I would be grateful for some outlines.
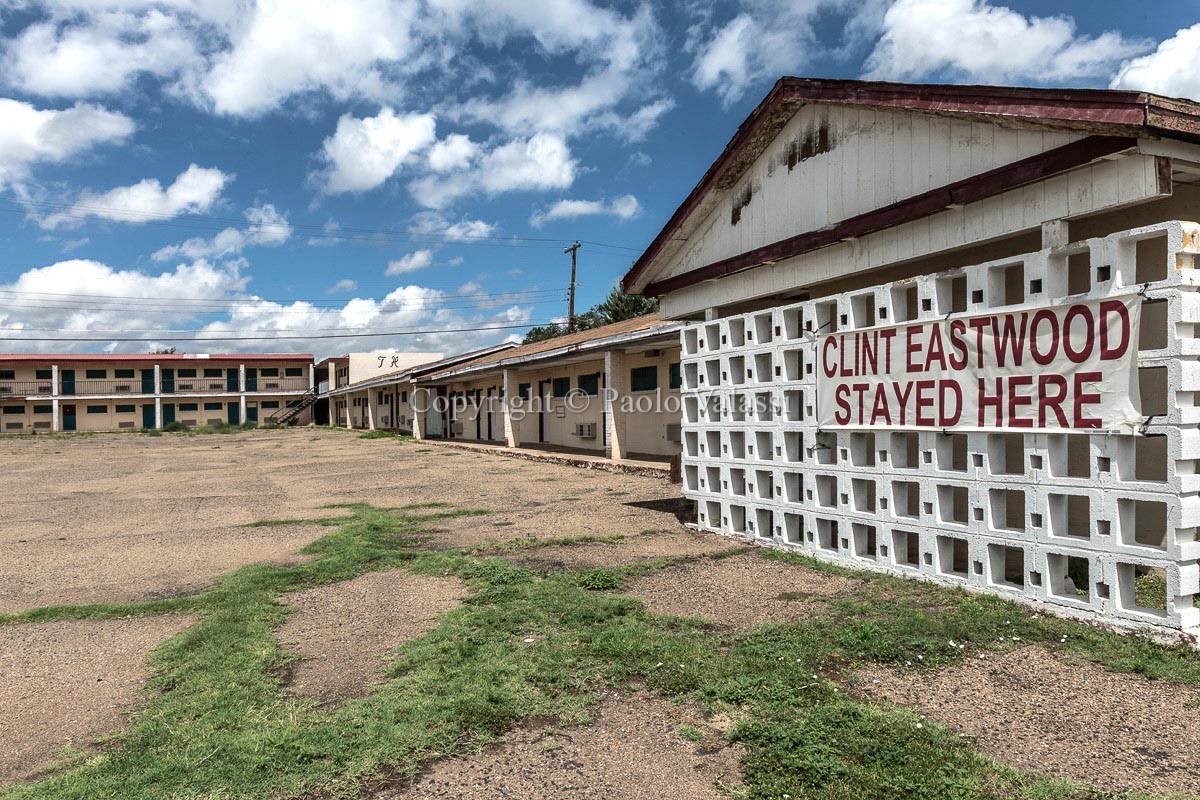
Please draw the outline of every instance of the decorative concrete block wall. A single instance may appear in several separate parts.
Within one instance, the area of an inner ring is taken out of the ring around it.
[[[684,495],[697,502],[699,527],[800,552],[845,565],[963,586],[1046,606],[1064,615],[1105,620],[1126,627],[1148,627],[1200,633],[1200,427],[1200,277],[1195,260],[1200,250],[1200,225],[1169,222],[1058,248],[689,326],[682,335]],[[985,312],[1009,306],[1046,306],[1128,292],[1138,286],[1143,290],[1138,369],[1144,423],[1139,434],[1079,433],[943,432],[939,430],[820,430],[816,424],[816,341],[819,333]],[[1166,603],[1135,593],[1136,578],[1148,572],[1166,579]]]

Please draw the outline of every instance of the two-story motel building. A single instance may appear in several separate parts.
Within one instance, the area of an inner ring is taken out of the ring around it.
[[[64,431],[101,431],[131,429],[159,429],[176,422],[187,426],[265,422],[314,393],[314,371],[312,354],[67,354],[0,354],[0,431],[7,434]],[[293,421],[306,422],[307,409]]]

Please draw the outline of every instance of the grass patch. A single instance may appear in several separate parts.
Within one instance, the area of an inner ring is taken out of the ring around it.
[[[362,434],[357,438],[364,439],[396,439],[402,441],[415,441],[414,437],[410,434],[406,434],[383,430],[374,430]]]
[[[651,566],[566,571],[547,575],[471,550],[425,551],[419,544],[427,522],[480,511],[423,506],[392,512],[352,503],[338,528],[302,549],[318,558],[292,567],[257,565],[236,569],[203,593],[140,604],[59,607],[0,618],[5,623],[54,618],[99,618],[184,610],[199,617],[197,624],[154,651],[154,696],[116,748],[39,782],[0,791],[6,800],[114,797],[167,798],[358,797],[361,784],[415,776],[427,761],[487,743],[521,720],[537,716],[581,721],[599,691],[643,688],[733,714],[740,720],[730,735],[745,746],[744,786],[730,789],[747,798],[1082,798],[1095,796],[1070,785],[1026,776],[995,764],[950,730],[903,710],[875,707],[846,696],[832,679],[864,663],[944,665],[1013,637],[1079,652],[1109,666],[1182,682],[1200,681],[1200,655],[1053,619],[1039,619],[1000,599],[882,576],[865,576],[784,554],[765,556],[862,578],[862,591],[829,601],[825,613],[735,636],[686,620],[652,618],[638,600],[620,594],[628,579]],[[289,612],[278,600],[285,592],[397,567],[465,580],[471,592],[463,606],[444,615],[437,628],[397,650],[384,683],[367,696],[330,709],[284,694],[278,678],[291,656],[278,648],[272,633]],[[677,730],[689,742],[700,731]]]
[[[198,435],[229,435],[257,429],[278,428],[279,426],[261,425],[255,422],[245,422],[234,425],[223,422],[213,425],[207,425],[187,426],[178,420],[162,427],[161,431],[149,429],[143,429],[144,435],[160,435],[164,432],[166,433],[185,434],[189,436]]]
[[[262,520],[244,524],[238,527],[251,528],[266,528],[283,527],[303,525],[322,526],[330,527],[339,525],[345,522],[345,517],[331,517],[329,518],[301,519],[278,519]]]

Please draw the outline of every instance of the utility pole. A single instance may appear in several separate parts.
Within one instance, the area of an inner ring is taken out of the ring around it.
[[[568,332],[574,332],[576,324],[575,308],[577,253],[582,244],[577,240],[573,245],[564,249],[564,253],[569,253],[571,257],[571,274],[569,290],[568,328]]]

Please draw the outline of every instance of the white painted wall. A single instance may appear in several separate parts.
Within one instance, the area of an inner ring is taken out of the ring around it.
[[[917,287],[916,320],[946,318],[945,276],[936,275],[689,326],[682,331],[684,395],[684,494],[698,503],[700,527],[866,569],[946,583],[1046,607],[1058,613],[1130,626],[1200,632],[1200,434],[1196,392],[1200,390],[1200,351],[1194,336],[1200,301],[1194,287],[1200,283],[1200,224],[1168,222],[954,272],[966,277],[967,314],[1004,304],[991,288],[989,268],[1020,263],[1029,307],[1056,305],[1069,293],[1066,277],[1072,258],[1082,256],[1086,285],[1069,290],[1094,299],[1145,286],[1139,353],[1140,407],[1147,420],[1143,435],[1018,433],[1012,447],[995,439],[995,434],[919,431],[912,436],[879,430],[818,430],[816,426],[816,332],[832,318],[840,330],[909,320],[906,290]],[[1168,602],[1164,609],[1140,608],[1132,589],[1135,569],[1159,570],[1166,578]],[[735,417],[712,400],[768,393],[784,411],[776,415]],[[1075,587],[1064,580],[1070,560],[1086,566],[1087,580]],[[1014,556],[1020,581],[1006,579],[1006,556]]]

